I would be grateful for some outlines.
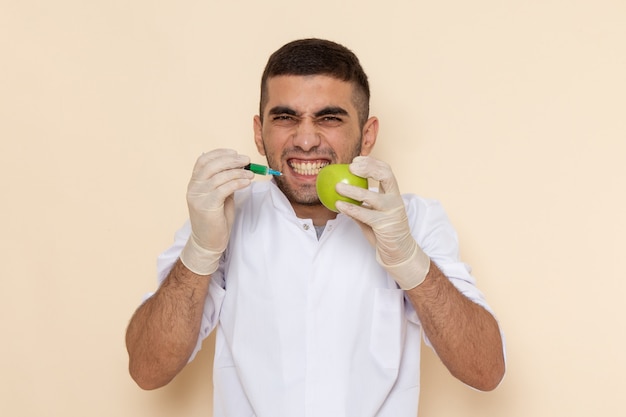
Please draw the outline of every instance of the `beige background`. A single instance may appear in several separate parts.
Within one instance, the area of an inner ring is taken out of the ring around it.
[[[195,362],[170,385],[154,392],[142,392],[129,378],[123,337],[127,321],[145,292],[155,289],[155,256],[166,247],[186,217],[184,192],[193,161],[202,151],[228,145],[262,162],[252,145],[252,117],[257,111],[259,77],[268,54],[285,42],[304,36],[329,37],[352,48],[361,58],[373,86],[373,111],[383,123],[375,155],[391,163],[403,189],[442,201],[459,232],[463,254],[500,319],[508,344],[508,375],[498,390],[488,394],[475,392],[451,378],[430,352],[425,355],[420,417],[444,416],[519,417],[618,415],[624,409],[624,263],[626,148],[626,4],[623,0],[471,1],[452,0],[432,1],[201,2],[0,0],[0,246],[2,278],[0,297],[0,416],[211,416],[210,340]]]

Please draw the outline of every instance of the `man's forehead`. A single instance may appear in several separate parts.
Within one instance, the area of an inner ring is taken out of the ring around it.
[[[321,85],[332,85],[336,88],[338,87],[349,90],[351,91],[354,87],[353,83],[339,79],[330,75],[322,74],[314,74],[312,75],[278,75],[270,77],[267,81],[268,89],[284,88],[288,86],[299,84],[311,84],[313,83]]]
[[[337,78],[326,75],[279,75],[271,77],[267,81],[267,102],[270,106],[279,105],[312,104],[316,102],[321,106],[336,106],[349,107],[353,110],[353,101],[354,87],[353,83],[341,80]]]

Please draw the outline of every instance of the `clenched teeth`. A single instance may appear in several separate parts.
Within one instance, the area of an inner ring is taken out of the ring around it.
[[[290,165],[297,174],[304,175],[317,175],[321,169],[325,166],[329,164],[329,163],[325,161],[323,162],[319,161],[313,162],[294,162],[292,161]]]

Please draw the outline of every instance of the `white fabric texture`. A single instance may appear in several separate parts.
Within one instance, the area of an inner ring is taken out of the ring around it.
[[[303,417],[359,416],[396,417],[414,417],[417,413],[419,393],[420,350],[422,330],[416,313],[395,282],[376,261],[375,249],[366,241],[357,223],[342,214],[328,223],[319,240],[311,220],[297,218],[289,203],[272,181],[254,182],[250,187],[236,193],[236,215],[229,244],[218,269],[212,277],[194,357],[206,337],[217,327],[214,367],[214,416]],[[457,236],[440,204],[414,195],[403,195],[411,228],[415,240],[464,295],[489,310],[483,296],[476,287],[468,266],[459,260]],[[191,228],[188,223],[176,234],[174,245],[160,256],[158,261],[159,281],[164,280],[188,238]]]

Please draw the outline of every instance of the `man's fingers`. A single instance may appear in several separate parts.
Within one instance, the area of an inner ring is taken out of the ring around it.
[[[198,210],[211,211],[223,207],[224,201],[238,190],[249,186],[253,179],[249,177],[255,175],[250,172],[242,170],[228,170],[215,176],[208,180],[202,181],[190,181],[187,194],[187,202],[197,207]],[[232,173],[228,171],[241,171],[244,173]]]
[[[337,201],[335,204],[336,208],[342,213],[356,220],[361,223],[365,224],[369,226],[372,218],[372,211],[365,207],[350,203],[342,201]]]
[[[372,179],[379,182],[380,191],[383,193],[395,193],[399,194],[399,189],[397,182],[389,165],[386,163],[369,156],[357,156],[350,165],[350,171],[356,175]]]
[[[254,175],[251,171],[240,169],[249,162],[249,157],[242,155],[231,149],[218,149],[201,155],[196,162],[192,177],[188,183],[187,196],[187,202],[197,210],[210,211],[222,208],[226,199],[238,190],[244,188],[250,184]]]
[[[393,194],[384,194],[369,190],[343,183],[338,183],[336,186],[336,190],[339,194],[353,199],[362,202],[365,206],[374,210],[383,211],[387,210],[395,205],[395,200],[397,196]]]
[[[348,184],[342,182],[338,182],[335,187],[335,189],[339,194],[353,199],[358,201],[362,201],[362,202],[366,200],[370,194],[376,194],[361,187],[356,186]]]
[[[210,178],[223,171],[242,167],[250,163],[250,159],[248,156],[239,154],[234,150],[230,149],[218,149],[203,154],[198,158],[194,167],[192,175],[193,179],[201,180]]]

